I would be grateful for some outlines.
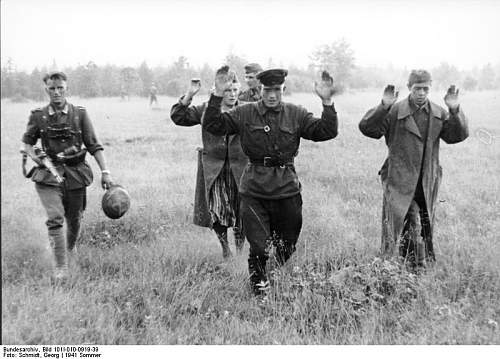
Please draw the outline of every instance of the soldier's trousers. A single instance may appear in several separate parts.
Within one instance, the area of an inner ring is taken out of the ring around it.
[[[426,205],[425,197],[420,184],[417,189],[405,219],[401,242],[399,248],[399,252],[400,256],[408,260],[412,264],[419,266],[424,266],[427,260],[435,260],[435,256],[433,248],[431,226],[429,215]]]
[[[86,187],[72,190],[68,190],[64,184],[57,186],[52,186],[36,183],[36,188],[42,204],[46,211],[48,218],[46,222],[48,230],[49,240],[55,256],[56,267],[60,268],[67,265],[67,250],[72,250],[80,232],[81,219],[86,206]],[[66,219],[66,237],[63,232],[63,226]]]
[[[258,293],[258,287],[255,285],[263,281],[267,281],[266,270],[266,263],[269,256],[267,248],[270,240],[274,240],[276,247],[276,256],[277,262],[281,265],[287,261],[296,249],[296,245],[302,226],[302,196],[299,194],[292,197],[283,199],[273,200],[264,199],[247,196],[241,196],[241,215],[246,237],[250,246],[248,263],[249,267],[250,280],[253,286],[254,293]]]

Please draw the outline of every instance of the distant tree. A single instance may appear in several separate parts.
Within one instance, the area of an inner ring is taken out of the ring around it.
[[[101,92],[103,96],[116,96],[120,95],[121,83],[121,75],[120,70],[117,66],[111,65],[106,65],[100,69],[99,78],[99,82],[101,85]]]
[[[1,72],[1,98],[7,98],[12,97],[15,93],[16,89],[15,72],[16,70],[12,58],[8,58],[6,63],[4,67],[2,67]]]
[[[355,65],[354,51],[352,50],[350,45],[344,38],[331,44],[321,45],[314,51],[310,57],[312,61],[313,66],[317,72],[324,70],[330,71],[335,81],[340,87],[344,87],[351,76]]]
[[[433,85],[439,89],[444,89],[453,84],[457,85],[460,81],[460,73],[456,67],[445,62],[442,62],[439,66],[433,69],[432,70]]]
[[[495,86],[496,79],[495,78],[495,72],[491,64],[488,63],[487,65],[483,66],[483,67],[480,71],[479,75],[478,84],[480,90],[489,90],[494,88]]]
[[[44,90],[43,77],[46,74],[35,68],[30,75],[29,82],[30,95],[29,97],[35,100],[40,101],[46,99],[46,94]]]
[[[236,72],[237,75],[240,82],[243,82],[244,72],[244,67],[248,62],[246,59],[235,54],[231,53],[230,53],[225,57],[224,61],[232,70]]]
[[[121,78],[121,82],[125,90],[129,95],[136,94],[140,92],[142,88],[142,83],[140,78],[136,70],[132,67],[125,67],[120,71]]]
[[[208,92],[211,88],[214,82],[215,72],[207,63],[205,63],[199,72],[199,76],[201,80],[202,86],[202,90],[204,90],[204,92]]]
[[[462,85],[464,89],[468,91],[472,91],[476,89],[478,84],[478,80],[470,75],[467,75],[464,80]]]
[[[141,93],[142,96],[148,96],[149,94],[149,90],[154,79],[152,70],[150,69],[145,61],[143,61],[139,67],[137,71],[138,74],[142,82],[143,86]]]
[[[99,80],[99,68],[94,62],[90,61],[85,65],[80,65],[75,69],[71,73],[71,77],[69,73],[68,75],[71,80],[69,88],[72,94],[87,98],[92,97],[96,97],[101,95],[101,90]]]
[[[181,95],[185,87],[185,83],[181,82],[182,81],[178,79],[174,79],[169,81],[166,85],[165,90],[166,95],[170,96],[177,97]]]

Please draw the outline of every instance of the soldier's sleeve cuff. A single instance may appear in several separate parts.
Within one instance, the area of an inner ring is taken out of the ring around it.
[[[104,150],[103,146],[99,144],[100,145],[92,146],[91,148],[87,148],[88,152],[93,156],[97,151],[102,151]]]
[[[183,101],[185,97],[185,95],[182,95],[179,99],[178,103],[182,106],[188,107],[191,104],[192,100],[192,99],[186,102],[188,103],[184,104]]]
[[[323,111],[327,112],[331,112],[330,111],[335,114],[337,113],[333,102],[332,103],[331,105],[323,105]]]

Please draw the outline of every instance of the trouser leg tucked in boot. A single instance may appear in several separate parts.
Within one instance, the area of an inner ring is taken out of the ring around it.
[[[248,260],[248,266],[249,270],[250,280],[252,291],[255,295],[265,295],[269,287],[269,284],[266,273],[266,268],[267,256],[266,254],[259,256],[250,256]]]
[[[215,231],[220,242],[222,247],[223,257],[223,258],[227,258],[231,257],[232,254],[229,246],[227,232],[227,227],[220,224],[220,223],[216,222],[213,226],[214,231]]]
[[[255,294],[260,294],[260,284],[264,283],[264,286],[267,290],[267,278],[265,270],[265,265],[268,258],[267,246],[271,233],[275,232],[283,241],[283,248],[277,250],[277,261],[282,264],[286,262],[293,252],[299,235],[302,224],[302,216],[301,212],[302,200],[300,195],[278,200],[270,200],[262,199],[246,196],[242,196],[241,209],[242,218],[245,235],[250,245],[249,258],[249,266],[250,280]]]
[[[402,241],[400,247],[400,255],[413,267],[425,268],[427,263],[425,262],[429,259],[432,259],[434,255],[433,251],[429,217],[426,208],[424,196],[422,190],[418,190],[411,204],[405,219],[405,225],[403,231]]]
[[[65,212],[64,210],[63,199],[64,195],[62,186],[51,186],[36,184],[36,188],[43,206],[45,208],[48,218],[46,222],[50,245],[54,256],[55,266],[55,275],[56,279],[62,279],[66,278],[68,274],[67,255],[67,248],[66,239],[63,233],[63,228]]]

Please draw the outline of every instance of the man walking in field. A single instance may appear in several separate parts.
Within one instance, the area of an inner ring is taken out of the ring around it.
[[[391,84],[385,88],[381,104],[367,112],[359,124],[359,128],[364,135],[377,139],[383,136],[390,152],[379,173],[384,188],[382,226],[382,253],[389,256],[394,254],[397,242],[399,246],[399,255],[406,260],[412,268],[425,267],[428,260],[434,261],[433,237],[435,205],[443,171],[439,163],[439,144],[441,139],[450,144],[461,142],[468,137],[468,129],[467,120],[459,104],[458,89],[451,85],[444,98],[448,111],[427,99],[431,86],[431,74],[424,70],[413,70],[409,76],[408,82],[409,96],[396,104],[398,93]]]
[[[158,90],[154,82],[152,82],[150,89],[150,95],[149,102],[149,106],[152,107],[153,103],[153,101],[156,105],[158,104],[157,95]]]
[[[244,66],[245,74],[245,80],[248,86],[246,90],[241,92],[238,98],[241,102],[254,102],[258,101],[262,98],[261,95],[261,90],[262,86],[260,82],[257,78],[257,74],[262,71],[262,67],[256,63],[250,63]]]
[[[39,164],[30,175],[35,184],[36,190],[47,213],[48,218],[46,222],[49,238],[55,261],[55,280],[65,280],[68,275],[67,255],[73,251],[80,231],[81,219],[86,206],[86,187],[91,184],[93,177],[92,171],[85,159],[87,150],[94,157],[101,171],[101,184],[104,189],[109,188],[112,184],[110,173],[106,166],[102,146],[97,139],[93,126],[84,107],[73,105],[66,101],[67,77],[63,72],[53,72],[44,77],[45,90],[49,96],[50,102],[47,106],[32,110],[28,122],[26,131],[23,136],[24,151]],[[41,162],[45,158],[50,159],[57,172],[52,172]],[[37,142],[41,138],[42,152],[33,147]],[[63,225],[66,219],[66,237],[63,232]]]
[[[244,245],[244,239],[239,210],[240,198],[239,200],[238,185],[244,168],[248,161],[241,148],[240,138],[237,134],[229,135],[213,135],[202,128],[202,134],[203,148],[198,150],[198,164],[194,212],[194,223],[200,226],[212,228],[215,232],[221,244],[224,258],[231,257],[227,231],[228,227],[232,227],[237,251],[241,252]],[[207,103],[196,106],[190,106],[193,98],[201,88],[201,82],[196,79],[191,81],[190,89],[171,109],[171,119],[178,126],[194,126],[203,124]],[[230,85],[222,94],[221,111],[226,112],[237,106],[237,96],[241,87],[234,73]],[[217,70],[226,72],[228,67]]]
[[[224,92],[231,86],[228,73],[220,73],[215,76],[215,92],[211,95],[205,114],[203,126],[207,131],[217,135],[227,135],[240,134],[242,149],[249,159],[240,181],[241,205],[241,213],[246,236],[251,246],[248,259],[250,278],[254,294],[264,294],[268,286],[266,271],[266,264],[268,257],[268,244],[272,239],[276,247],[277,261],[281,266],[288,260],[295,250],[302,225],[302,207],[301,186],[294,167],[294,158],[297,154],[301,138],[317,141],[325,141],[336,137],[338,127],[337,116],[332,99],[334,92],[333,79],[324,71],[322,82],[315,85],[315,92],[322,99],[323,111],[321,118],[316,118],[304,108],[293,104],[282,102],[284,83],[288,71],[281,69],[272,69],[258,73],[257,77],[262,84],[262,99],[257,102],[244,104],[226,112],[221,112],[220,107]]]

